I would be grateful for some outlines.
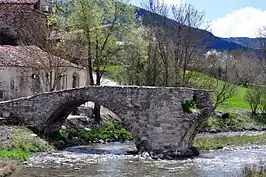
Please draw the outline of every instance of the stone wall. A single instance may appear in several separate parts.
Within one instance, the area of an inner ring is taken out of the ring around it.
[[[22,4],[0,4],[0,28],[9,28],[8,30],[13,32],[17,37],[21,43],[29,45],[36,45],[42,48],[44,46],[47,35],[48,30],[47,27],[47,15],[43,13],[40,11],[33,9],[32,5]]]
[[[15,124],[22,124],[43,133],[51,133],[59,130],[67,117],[75,108],[88,101],[92,101],[101,105],[111,110],[121,118],[125,127],[133,134],[136,146],[140,152],[147,151],[152,155],[156,155],[160,154],[164,157],[171,157],[190,156],[196,154],[192,145],[192,141],[205,117],[209,116],[211,105],[210,92],[186,88],[172,88],[150,87],[117,87],[95,86],[85,88],[66,90],[56,92],[46,93],[25,98],[3,102],[0,102],[0,116],[5,117]],[[199,103],[196,111],[189,113],[183,110],[182,104],[187,100],[193,99]]]

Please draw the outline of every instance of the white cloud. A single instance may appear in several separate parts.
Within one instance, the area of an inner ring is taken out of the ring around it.
[[[185,0],[159,0],[160,2],[164,2],[165,4],[174,5],[178,5],[185,2]]]
[[[215,35],[221,37],[257,37],[259,32],[258,32],[262,27],[266,26],[266,11],[262,11],[262,10],[251,7],[247,7],[245,8],[239,9],[223,17],[216,20],[211,23],[211,32]]]

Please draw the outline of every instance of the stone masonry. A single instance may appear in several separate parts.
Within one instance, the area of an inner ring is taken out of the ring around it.
[[[211,107],[210,91],[199,90],[187,88],[175,88],[123,86],[112,87],[108,86],[94,86],[82,88],[44,93],[24,98],[0,102],[0,115],[10,122],[14,124],[24,125],[31,128],[37,132],[47,134],[55,132],[59,130],[67,117],[74,109],[88,101],[97,103],[111,110],[121,118],[125,127],[133,134],[137,149],[141,152],[149,152],[150,155],[162,155],[162,157],[185,157],[195,155],[195,151],[192,145],[192,141],[205,117],[209,116]],[[197,111],[189,113],[183,110],[182,104],[187,100],[195,99],[198,103]]]

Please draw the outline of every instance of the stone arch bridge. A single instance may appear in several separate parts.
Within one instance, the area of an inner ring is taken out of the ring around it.
[[[196,134],[199,127],[205,118],[209,115],[211,106],[210,91],[199,90],[187,88],[144,87],[126,86],[118,86],[114,87],[106,86],[92,86],[88,87],[51,92],[39,94],[33,96],[0,102],[0,117],[4,117],[9,122],[16,124],[23,125],[33,129],[37,132],[46,133],[51,133],[59,130],[67,117],[74,109],[88,101],[97,103],[111,110],[121,118],[125,126],[133,135],[137,149],[142,152],[147,151],[152,155],[159,154],[168,157],[190,156],[196,154],[192,145],[192,141]],[[196,111],[189,112],[184,109],[184,104],[186,100],[193,100],[198,103]]]

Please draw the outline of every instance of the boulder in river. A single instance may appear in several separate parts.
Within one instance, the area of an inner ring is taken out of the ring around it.
[[[96,123],[93,118],[93,107],[89,106],[82,106],[77,109],[77,111],[78,115],[69,115],[62,127],[62,130],[71,131],[86,130],[90,129],[90,127],[96,124]],[[114,113],[108,109],[103,107],[101,107],[101,117],[103,121],[113,121],[119,124],[121,123],[121,119]]]
[[[9,130],[7,126],[2,126],[4,125],[0,126],[0,141],[4,141],[9,139],[10,138],[10,134]]]

